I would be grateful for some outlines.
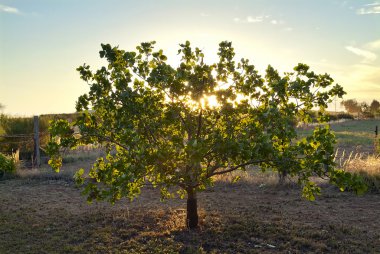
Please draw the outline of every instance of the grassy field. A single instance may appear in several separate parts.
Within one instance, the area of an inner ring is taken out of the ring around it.
[[[229,183],[230,175],[220,177],[214,187],[199,194],[200,229],[190,232],[184,227],[186,200],[172,199],[160,203],[158,190],[146,188],[138,199],[132,202],[125,199],[113,206],[107,203],[94,203],[89,205],[72,181],[73,172],[79,167],[88,168],[94,156],[89,154],[69,155],[61,174],[52,173],[47,166],[39,170],[21,169],[16,176],[0,181],[0,253],[247,253],[380,253],[380,197],[378,193],[371,192],[359,197],[349,192],[342,192],[322,181],[323,194],[312,203],[301,198],[299,187],[291,183],[284,186],[277,186],[277,175],[269,173],[263,174],[253,171],[242,175],[242,180],[234,184]],[[360,144],[362,151],[370,151],[371,137],[370,127],[377,122],[354,121],[334,126],[338,133],[348,131],[353,135],[368,138],[362,139]],[[346,168],[354,172],[358,167],[376,175],[380,167],[379,159],[372,155],[370,163],[365,159],[356,160],[349,163]],[[343,136],[338,147],[344,147],[351,142]],[[364,128],[368,127],[368,137]]]
[[[331,129],[335,132],[336,137],[337,141],[337,147],[341,150],[347,150],[347,152],[355,151],[358,152],[370,154],[374,152],[374,148],[375,128],[377,125],[380,130],[380,119],[371,119],[369,120],[349,120],[342,122],[334,122],[330,124]],[[313,126],[307,126],[298,130],[301,137],[310,134],[312,131]]]

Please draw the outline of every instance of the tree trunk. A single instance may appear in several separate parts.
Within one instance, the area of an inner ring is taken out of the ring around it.
[[[287,172],[285,171],[280,171],[278,172],[279,178],[279,185],[284,185],[286,180],[287,174]]]
[[[197,203],[196,193],[195,190],[192,188],[187,190],[187,196],[188,194],[187,201],[187,216],[186,223],[188,228],[190,229],[194,229],[198,227],[198,222]]]

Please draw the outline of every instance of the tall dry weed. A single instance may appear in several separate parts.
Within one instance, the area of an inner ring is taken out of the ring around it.
[[[355,155],[350,154],[349,158],[340,162],[338,158],[337,164],[341,166],[345,171],[353,173],[357,173],[362,176],[368,186],[369,191],[380,193],[380,156],[376,155],[370,155],[366,157],[363,157],[360,155],[355,154]]]

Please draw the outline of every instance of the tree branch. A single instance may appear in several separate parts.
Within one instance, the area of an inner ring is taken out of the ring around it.
[[[200,137],[202,125],[202,112],[203,110],[201,106],[198,118],[198,123],[197,138],[198,138]]]
[[[95,134],[91,134],[89,135],[85,135],[83,136],[84,138],[89,137],[94,137],[98,138],[99,141],[105,141],[110,142],[119,146],[126,150],[130,150],[129,149],[128,147],[113,139],[109,137],[100,136]]]
[[[214,166],[211,171],[211,173],[206,177],[216,176],[214,175],[219,175],[234,171],[242,167],[250,165],[255,164],[266,162],[269,162],[266,160],[257,160],[253,161],[249,161],[245,163],[240,164],[233,167],[228,168],[224,170],[215,172],[215,170],[219,169],[222,166],[218,165]]]

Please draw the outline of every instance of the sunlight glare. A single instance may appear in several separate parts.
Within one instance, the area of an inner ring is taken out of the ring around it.
[[[215,108],[220,106],[220,105],[215,95],[212,95],[208,96],[204,96],[204,97],[200,99],[200,101],[202,108]]]

